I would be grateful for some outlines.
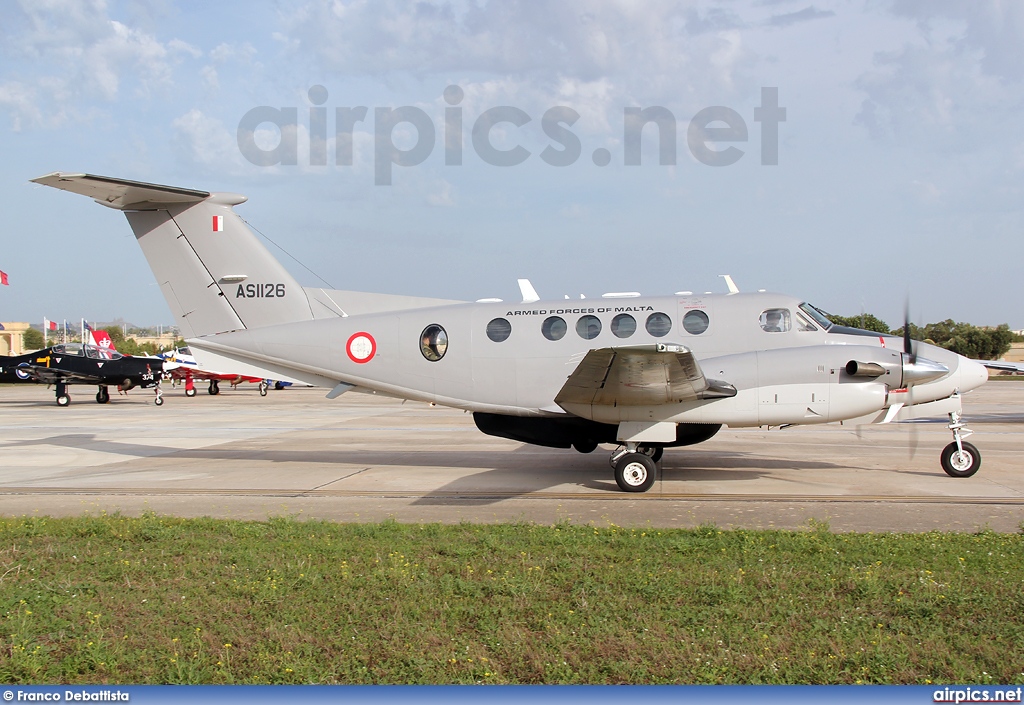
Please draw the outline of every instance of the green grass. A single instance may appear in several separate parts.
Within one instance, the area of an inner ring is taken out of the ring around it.
[[[0,519],[0,613],[3,619],[0,682],[15,683],[851,683],[1024,683],[1024,536],[1001,534],[834,534],[822,525],[804,531],[636,530],[610,526],[335,524],[287,519],[253,522],[117,516]]]

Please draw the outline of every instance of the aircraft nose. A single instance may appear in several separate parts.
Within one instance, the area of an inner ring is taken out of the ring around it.
[[[974,389],[985,383],[989,378],[988,371],[982,364],[966,358],[961,357],[959,366],[960,378],[960,389],[962,392]]]

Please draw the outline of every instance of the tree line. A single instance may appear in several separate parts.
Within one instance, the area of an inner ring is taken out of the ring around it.
[[[110,337],[115,349],[123,354],[136,356],[155,355],[163,350],[156,344],[151,342],[139,343],[132,337],[126,337],[121,327],[112,326],[103,329]],[[23,334],[23,344],[26,351],[43,349],[44,345],[44,338],[42,332],[30,328]],[[176,348],[185,346],[184,341],[180,339],[175,341],[172,347]],[[49,345],[57,344],[50,340]]]
[[[909,323],[911,339],[939,346],[972,359],[985,360],[994,360],[1003,356],[1010,348],[1012,342],[1024,342],[1024,337],[1017,335],[1005,323],[995,327],[981,327],[948,319],[944,321],[920,326]],[[903,327],[891,329],[889,325],[872,314],[862,314],[858,316],[841,316],[829,314],[829,318],[838,325],[887,334],[903,336]]]

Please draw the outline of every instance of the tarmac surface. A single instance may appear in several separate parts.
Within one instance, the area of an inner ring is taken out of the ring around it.
[[[0,385],[0,515],[73,515],[121,512],[250,519],[284,516],[354,522],[394,519],[403,522],[573,522],[599,525],[795,529],[826,521],[833,531],[1024,531],[1024,381],[998,381],[964,396],[965,416],[984,461],[974,478],[952,479],[940,470],[939,452],[952,438],[943,419],[858,428],[833,425],[772,429],[725,429],[705,444],[666,451],[658,482],[647,494],[625,494],[617,489],[608,461],[610,445],[589,454],[530,446],[482,435],[465,412],[352,392],[329,401],[323,389],[289,388],[260,397],[254,385],[222,386],[221,395],[186,398],[182,389],[165,386],[164,406],[154,406],[152,393],[138,389],[98,406],[94,387],[72,386],[72,406],[60,409],[43,385]]]

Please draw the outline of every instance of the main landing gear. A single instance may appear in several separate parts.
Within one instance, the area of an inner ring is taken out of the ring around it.
[[[941,464],[944,471],[952,477],[964,478],[972,476],[981,468],[981,455],[977,448],[963,439],[974,433],[962,422],[962,412],[953,412],[949,414],[950,421],[948,428],[952,432],[954,440],[943,449],[941,456]]]
[[[100,404],[105,404],[110,401],[110,397],[108,387],[104,385],[100,385],[98,388],[98,391],[96,395],[96,402]]]
[[[67,389],[68,385],[63,382],[56,382],[56,402],[59,407],[69,407],[71,399]]]
[[[615,472],[615,479],[620,489],[626,492],[645,492],[654,486],[658,469],[657,463],[661,460],[663,453],[663,448],[659,446],[647,446],[638,444],[634,442],[627,442],[613,453],[610,458],[610,463]]]
[[[208,393],[211,395],[218,395],[220,391],[219,388],[219,384],[217,379],[213,379],[209,381]]]
[[[258,387],[260,396],[264,397],[267,396],[269,385],[266,379],[260,381]]]

